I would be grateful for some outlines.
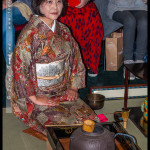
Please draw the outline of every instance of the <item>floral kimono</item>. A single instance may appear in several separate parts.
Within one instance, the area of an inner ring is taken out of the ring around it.
[[[66,98],[65,92],[67,89],[72,87],[81,88],[85,87],[85,69],[81,57],[78,46],[71,34],[68,28],[63,24],[57,21],[55,22],[56,24],[54,32],[37,16],[32,16],[29,22],[21,32],[16,45],[12,60],[12,65],[7,72],[6,79],[6,87],[8,92],[12,99],[12,105],[13,113],[27,125],[36,130],[45,134],[45,124],[73,124],[82,123],[86,119],[90,119],[98,121],[97,117],[93,110],[88,106],[79,98],[72,102],[67,101]],[[51,99],[55,101],[60,105],[57,106],[43,106],[34,104],[29,98],[29,97],[34,95],[37,96],[44,95]]]

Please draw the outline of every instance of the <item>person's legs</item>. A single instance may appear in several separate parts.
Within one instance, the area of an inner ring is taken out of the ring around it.
[[[136,21],[133,15],[132,15],[130,11],[118,11],[114,13],[113,18],[114,20],[119,22],[123,24],[123,52],[124,60],[124,64],[130,64],[134,63],[133,56],[134,45],[135,39],[136,23]],[[131,72],[130,74],[130,80],[134,80],[135,78],[135,77]],[[124,67],[123,73],[124,79],[125,77],[125,69]]]
[[[131,11],[131,12],[134,16],[136,19],[137,30],[136,45],[136,61],[139,61],[140,60],[144,62],[144,56],[146,55],[147,49],[147,43],[148,33],[148,29],[146,28],[148,28],[147,24],[148,26],[147,21],[147,11],[139,10],[134,10],[136,11]]]
[[[124,62],[129,61],[127,60],[131,61],[128,63],[132,63],[134,62],[133,59],[133,50],[135,38],[136,24],[136,20],[135,18],[130,11],[118,11],[113,14],[113,18],[114,20],[119,22],[123,24],[123,48]]]
[[[9,65],[9,58],[14,50],[15,44],[15,31],[14,24],[18,25],[26,23],[27,21],[22,15],[20,11],[17,7],[10,7],[3,10],[3,52],[5,60],[7,65]]]

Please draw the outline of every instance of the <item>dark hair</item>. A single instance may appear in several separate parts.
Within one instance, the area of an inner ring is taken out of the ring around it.
[[[40,5],[47,0],[32,0],[31,2],[31,6],[33,10],[33,12],[37,15],[38,15],[42,17],[44,17],[44,13],[43,15],[40,11]],[[65,0],[62,0],[63,6],[62,13],[61,11],[61,15],[62,17],[65,13]]]

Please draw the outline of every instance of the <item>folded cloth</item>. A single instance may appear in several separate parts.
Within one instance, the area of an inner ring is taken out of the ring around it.
[[[98,114],[97,116],[100,120],[100,122],[104,122],[108,121],[107,117],[102,114]]]
[[[46,141],[47,141],[47,137],[43,134],[39,132],[32,129],[33,128],[30,128],[23,130],[23,132],[33,136],[41,140]]]

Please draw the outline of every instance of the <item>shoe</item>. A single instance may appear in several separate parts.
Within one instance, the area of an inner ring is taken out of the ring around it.
[[[129,73],[129,79],[131,80],[135,80],[135,76],[130,72],[129,71],[130,75]],[[125,68],[124,66],[123,74],[124,80],[125,78]]]
[[[141,79],[139,77],[135,77],[137,79]]]
[[[145,61],[143,60],[136,60],[135,63],[145,63]],[[140,79],[141,78],[135,77],[136,79]]]
[[[96,74],[90,69],[88,69],[88,76],[91,77],[95,77],[99,74]]]
[[[136,60],[135,63],[145,63],[145,61],[143,60]]]
[[[132,60],[124,60],[124,64],[133,64],[135,62]]]

